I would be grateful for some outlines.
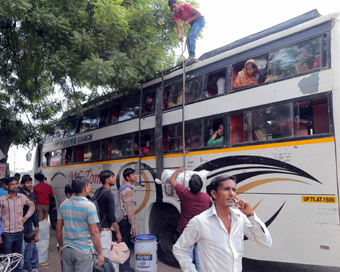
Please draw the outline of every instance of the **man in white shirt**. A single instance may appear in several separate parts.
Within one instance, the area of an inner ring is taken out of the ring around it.
[[[198,243],[198,253],[200,261],[201,271],[210,272],[222,271],[227,272],[242,272],[243,242],[244,235],[258,244],[263,247],[271,247],[272,241],[269,231],[261,220],[256,215],[253,211],[248,201],[237,199],[236,194],[236,179],[227,175],[222,175],[213,179],[210,185],[210,193],[215,202],[211,208],[190,220],[184,231],[176,243],[173,247],[173,252],[181,267],[182,271],[187,272],[196,271],[195,266],[192,261],[187,252],[192,245]]]

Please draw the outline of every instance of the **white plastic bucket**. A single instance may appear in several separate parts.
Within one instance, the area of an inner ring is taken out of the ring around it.
[[[156,242],[157,237],[155,235],[151,234],[141,234],[136,236],[135,241],[135,248],[134,246],[135,254],[135,271],[138,272],[157,272],[157,240]]]

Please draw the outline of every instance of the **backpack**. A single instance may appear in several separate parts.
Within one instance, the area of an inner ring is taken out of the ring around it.
[[[92,263],[94,264],[93,268],[93,272],[115,272],[115,270],[112,263],[109,259],[110,258],[104,257],[104,261],[103,265],[99,268],[96,267],[96,266],[98,262],[97,256],[96,258],[95,256],[95,261]]]
[[[115,195],[114,193],[114,198],[115,212],[116,222],[118,223],[123,219],[124,215],[124,211],[121,207],[121,203],[119,199],[119,194],[125,189],[129,187],[130,186],[126,185],[122,187],[121,187]]]
[[[97,224],[99,231],[100,233],[101,231],[101,223],[106,217],[107,213],[105,213],[103,218],[100,218],[99,207],[98,201],[104,193],[106,191],[102,189],[104,187],[97,189],[94,195],[90,200],[91,202],[95,204],[99,220],[99,224],[98,222]]]

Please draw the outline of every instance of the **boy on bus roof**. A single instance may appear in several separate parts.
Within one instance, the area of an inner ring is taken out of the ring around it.
[[[196,42],[196,38],[199,33],[204,26],[205,22],[204,18],[199,11],[192,7],[190,3],[181,4],[176,0],[169,0],[169,4],[170,8],[174,11],[172,18],[176,24],[178,35],[179,40],[183,41],[183,32],[179,20],[180,19],[184,22],[183,27],[188,26],[190,23],[191,28],[188,34],[187,41],[187,46],[189,53],[189,57],[186,61],[189,63],[193,63],[198,61],[195,57]]]

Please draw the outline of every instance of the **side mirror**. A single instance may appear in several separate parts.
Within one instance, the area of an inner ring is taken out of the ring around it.
[[[32,154],[30,150],[26,155],[26,161],[31,161],[32,159]]]

